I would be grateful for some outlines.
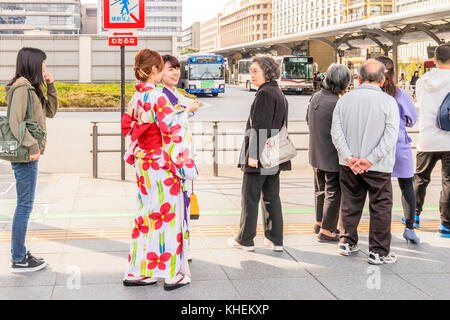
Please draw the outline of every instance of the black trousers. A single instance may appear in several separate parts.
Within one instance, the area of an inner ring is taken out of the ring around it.
[[[239,234],[236,241],[242,245],[249,246],[253,246],[256,234],[259,202],[261,202],[263,217],[264,234],[266,238],[270,240],[276,245],[283,246],[283,221],[280,195],[280,182],[279,177],[280,173],[273,175],[262,175],[258,173],[244,173],[242,187],[242,198],[241,205],[242,207]]]
[[[446,228],[450,228],[450,151],[446,152],[417,152],[417,158],[416,173],[414,177],[414,189],[416,197],[417,208],[416,209],[416,213],[418,216],[422,212],[425,199],[427,186],[429,185],[431,178],[431,174],[438,161],[441,160],[442,166],[442,187],[439,204],[440,212],[441,222]]]
[[[340,238],[340,243],[348,243],[353,245],[358,243],[358,236],[357,229],[362,215],[367,193],[369,194],[369,208],[370,216],[369,239],[369,250],[384,256],[390,252],[391,234],[391,225],[393,198],[392,186],[390,173],[383,173],[370,171],[362,175],[355,175],[349,167],[345,166],[340,166],[340,180],[342,196],[341,205],[340,228],[341,233]]]
[[[315,203],[316,219],[317,222],[322,222],[322,229],[324,229],[333,232],[337,229],[340,209],[341,193],[339,181],[339,172],[329,172],[314,168]]]

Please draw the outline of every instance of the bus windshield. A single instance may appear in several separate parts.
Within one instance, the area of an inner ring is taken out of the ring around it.
[[[285,58],[284,61],[282,71],[282,79],[313,79],[313,65],[312,63],[308,63],[292,61],[292,59],[289,59]]]
[[[224,79],[224,68],[223,64],[190,64],[189,67],[190,72],[189,73],[189,79],[192,80],[211,80]]]

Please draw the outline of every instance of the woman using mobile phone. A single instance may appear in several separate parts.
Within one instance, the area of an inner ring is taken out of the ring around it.
[[[10,128],[15,138],[19,140],[20,124],[26,117],[29,92],[31,97],[33,117],[42,129],[46,131],[46,118],[53,118],[57,112],[58,106],[57,91],[54,84],[54,77],[46,71],[46,55],[44,51],[34,48],[23,48],[18,52],[15,75],[6,87],[6,101],[11,101],[11,111],[9,119]],[[25,242],[28,220],[33,208],[38,171],[38,162],[45,149],[46,143],[46,137],[40,143],[25,129],[22,145],[29,149],[30,158],[28,163],[11,163],[16,180],[17,204],[14,215],[12,229],[12,261],[11,272],[20,273],[37,271],[46,267],[46,262],[42,259],[34,257],[25,247]],[[43,86],[47,85],[47,98],[44,94]]]

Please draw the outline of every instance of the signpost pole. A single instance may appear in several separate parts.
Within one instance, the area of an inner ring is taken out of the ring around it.
[[[121,54],[121,122],[122,124],[123,113],[124,115],[125,109],[125,46],[121,46],[120,48]],[[121,180],[124,181],[125,179],[125,163],[124,159],[125,151],[125,138],[122,134],[121,137]]]

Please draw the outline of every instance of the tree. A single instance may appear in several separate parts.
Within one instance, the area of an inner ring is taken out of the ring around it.
[[[185,47],[187,48],[183,48],[180,52],[180,56],[181,55],[192,53],[196,53],[201,51],[200,50],[195,48],[189,47]]]

